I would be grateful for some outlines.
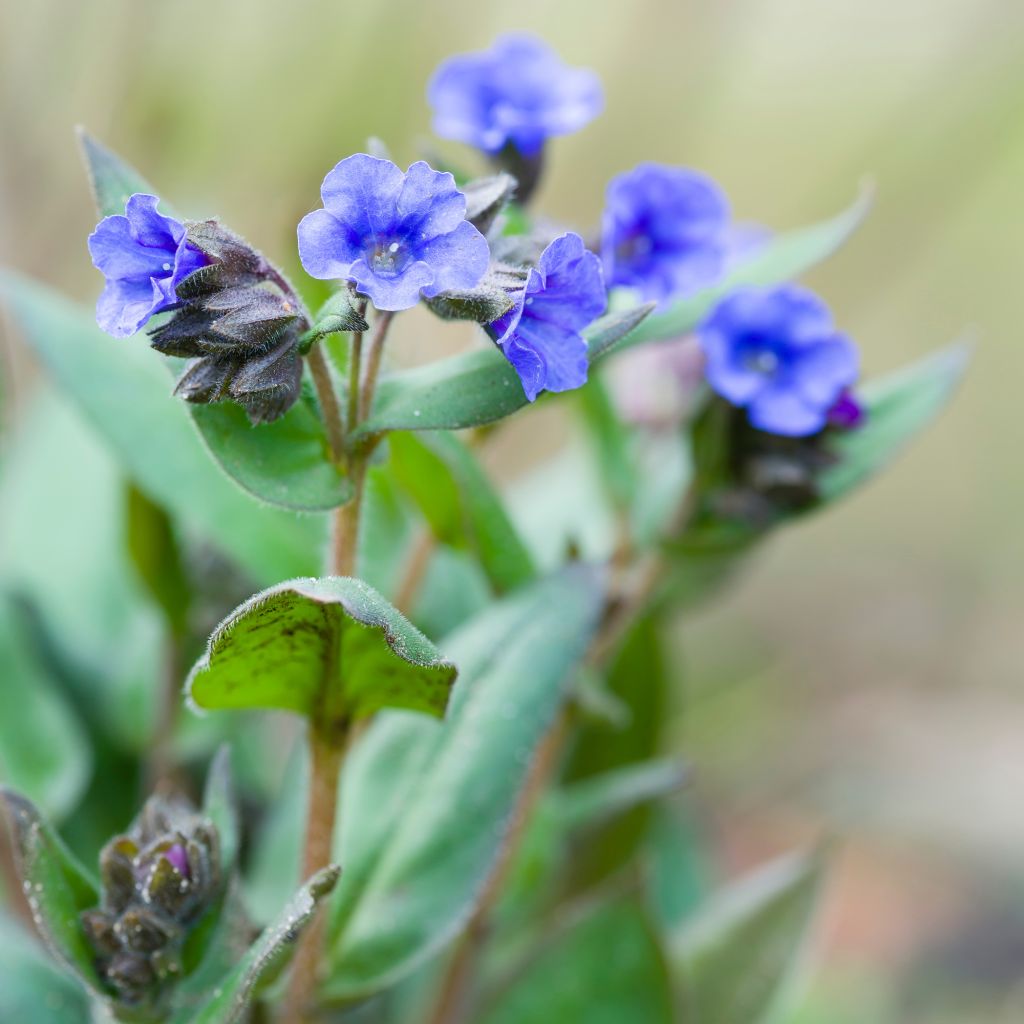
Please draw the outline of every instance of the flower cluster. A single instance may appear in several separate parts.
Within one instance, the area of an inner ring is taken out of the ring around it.
[[[122,1004],[129,1006],[158,1003],[167,986],[183,974],[182,951],[191,930],[220,894],[222,887],[218,833],[210,821],[196,814],[188,805],[155,797],[148,801],[127,834],[111,839],[100,854],[101,906],[82,913],[81,925],[95,954],[97,971]]]
[[[475,146],[506,170],[458,187],[454,176],[417,161],[404,172],[388,159],[358,153],[341,160],[322,180],[322,206],[303,217],[297,228],[299,258],[313,278],[340,282],[378,310],[398,312],[423,302],[439,316],[477,320],[519,375],[526,398],[580,387],[588,377],[587,326],[606,309],[610,287],[665,307],[706,287],[722,287],[744,234],[732,224],[729,203],[719,185],[695,170],[644,162],[612,179],[607,188],[597,257],[576,233],[547,232],[524,212],[548,139],[580,129],[601,111],[601,86],[592,71],[565,66],[547,46],[530,36],[500,37],[489,50],[452,57],[438,69],[427,88],[437,134]],[[256,423],[280,417],[301,393],[302,353],[320,337],[285,280],[256,252],[214,222],[187,226],[158,213],[154,196],[134,195],[122,216],[107,217],[89,240],[94,261],[108,279],[96,313],[101,326],[118,337],[133,333],[157,313],[171,312],[171,319],[151,330],[154,348],[195,360],[177,385],[178,394],[193,402],[236,401]],[[857,351],[846,337],[835,332],[823,303],[797,288],[728,290],[699,331],[712,390],[747,413],[753,427],[782,436],[804,436],[830,423],[855,427],[861,414],[849,391],[857,377]],[[348,329],[362,329],[357,302]]]

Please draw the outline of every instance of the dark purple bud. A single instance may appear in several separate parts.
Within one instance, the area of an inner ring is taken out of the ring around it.
[[[849,390],[844,390],[829,411],[828,416],[828,425],[841,430],[849,430],[859,428],[866,419],[866,411],[862,405]]]

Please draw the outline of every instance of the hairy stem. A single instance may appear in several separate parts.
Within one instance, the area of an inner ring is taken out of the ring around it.
[[[329,367],[319,344],[312,347],[307,357],[327,433],[332,459],[336,464],[343,464],[345,460],[345,431],[340,408],[335,391]]]
[[[173,739],[181,705],[182,653],[182,637],[173,628],[165,628],[162,675],[157,714],[146,771],[147,791],[161,790],[172,791],[175,787],[175,761],[173,749]]]
[[[374,326],[374,330],[370,342],[366,370],[360,390],[358,407],[359,421],[364,420],[369,416],[380,368],[386,334],[394,316],[394,312],[385,311],[378,313]]]
[[[302,877],[304,881],[331,863],[336,821],[340,773],[345,750],[344,739],[321,728],[314,722],[310,726],[311,774],[303,860]],[[281,1019],[288,1024],[298,1024],[306,1019],[316,982],[325,924],[322,914],[318,914],[302,937],[296,956]]]
[[[393,603],[398,610],[407,615],[415,598],[436,547],[436,539],[430,529],[423,529],[415,541],[406,563],[405,571],[396,591]]]

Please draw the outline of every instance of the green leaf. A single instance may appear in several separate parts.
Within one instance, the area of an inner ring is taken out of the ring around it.
[[[6,812],[13,843],[16,868],[32,915],[38,929],[55,958],[94,990],[101,991],[102,987],[94,967],[94,957],[79,923],[79,913],[99,904],[98,886],[73,856],[49,824],[30,801],[9,789],[0,788],[0,805]]]
[[[124,215],[127,198],[136,193],[159,195],[152,186],[132,167],[124,162],[114,153],[93,139],[80,125],[76,130],[90,185],[99,216]],[[172,209],[161,200],[161,211],[168,216],[176,216]]]
[[[357,436],[371,435],[383,431],[457,429],[479,426],[500,420],[528,404],[518,374],[494,345],[384,378],[379,389],[371,415],[356,431]],[[598,356],[635,327],[654,307],[647,305],[605,315],[582,332]]]
[[[303,886],[275,922],[267,927],[230,974],[217,987],[211,999],[197,1011],[190,1010],[175,1019],[174,1024],[235,1024],[244,1020],[253,998],[282,971],[290,959],[303,932],[311,921],[319,903],[332,891],[340,874],[340,869],[333,866],[321,870]]]
[[[970,347],[964,344],[956,344],[896,372],[868,382],[858,389],[857,395],[864,405],[867,419],[862,426],[838,436],[830,447],[840,460],[818,477],[818,488],[823,501],[831,501],[842,496],[880,470],[918,433],[932,421],[945,406],[965,373],[970,358]]]
[[[407,740],[409,749],[421,743],[430,749],[409,760],[410,772],[394,779],[402,808],[381,840],[345,857],[346,875],[338,895],[346,908],[332,920],[331,970],[324,983],[327,998],[343,1001],[376,992],[405,975],[453,939],[467,921],[497,862],[534,753],[565,699],[572,673],[589,647],[604,605],[602,576],[592,568],[577,565],[496,604],[459,631],[445,649],[460,666],[460,679],[444,724],[425,723]],[[347,826],[356,844],[362,825],[356,818]],[[345,888],[352,883],[357,891],[346,897]]]
[[[136,484],[148,497],[239,561],[262,583],[317,569],[326,523],[312,518],[300,519],[286,512],[261,508],[239,490],[212,463],[192,423],[186,404],[172,397],[170,380],[157,355],[137,343],[110,338],[97,327],[91,314],[50,289],[6,270],[0,273],[0,293],[28,342],[53,377],[109,444]]]
[[[535,571],[529,554],[511,522],[498,495],[480,464],[467,446],[452,434],[427,432],[417,435],[402,431],[391,436],[389,444],[395,477],[413,498],[423,513],[437,539],[453,546],[467,548],[474,552],[496,591],[501,593],[519,586],[533,578]]]
[[[495,1005],[481,1015],[481,1024],[547,1024],[551,1022],[584,1022],[594,1024],[671,1024],[674,1020],[669,976],[658,938],[642,910],[627,901],[599,907],[550,938],[536,953],[531,963],[495,1001]]]
[[[313,325],[302,338],[300,349],[303,354],[315,343],[332,334],[352,332],[366,332],[370,325],[356,307],[353,293],[348,287],[343,287],[331,295],[321,307],[316,316]]]
[[[350,501],[354,493],[351,482],[332,461],[325,429],[311,396],[304,394],[283,416],[271,422],[252,426],[242,406],[231,402],[212,404],[188,404],[188,409],[210,454],[227,475],[249,494],[271,505],[302,512],[325,511]]]
[[[721,298],[737,287],[744,285],[771,285],[785,282],[798,277],[836,251],[850,236],[863,220],[873,201],[873,190],[865,187],[849,208],[831,219],[811,226],[774,236],[752,256],[734,269],[719,283],[678,301],[667,311],[652,315],[616,347],[621,350],[649,341],[666,340],[684,335],[695,329]]]
[[[679,970],[684,1000],[692,1007],[700,1024],[770,1024],[781,1019],[790,1008],[799,966],[804,956],[823,873],[820,856],[791,855],[775,861],[725,888],[684,928],[671,938],[671,956]]]
[[[203,709],[271,708],[288,710],[333,724],[374,713],[384,707],[402,707],[440,716],[444,713],[456,667],[442,659],[436,648],[380,595],[362,581],[345,577],[291,580],[259,593],[229,615],[212,633],[206,655],[194,666],[186,685],[192,704]]]
[[[65,698],[17,628],[11,603],[0,596],[0,679],[6,680],[5,707],[0,717],[0,780],[24,793],[54,817],[63,817],[75,806],[88,783],[92,770],[92,756],[87,737]]]
[[[0,913],[0,1021],[12,1023],[30,1021],[34,1024],[89,1024],[92,1019],[87,995],[80,985],[58,970],[30,936],[13,921]]]
[[[128,484],[125,496],[125,528],[128,551],[140,579],[149,595],[161,610],[173,634],[180,638],[187,630],[191,591],[182,560],[182,556],[171,520],[161,506],[153,502],[134,485]]]

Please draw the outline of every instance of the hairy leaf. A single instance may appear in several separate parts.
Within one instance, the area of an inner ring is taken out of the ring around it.
[[[228,616],[213,633],[205,656],[194,666],[186,685],[192,704],[203,709],[277,708],[339,724],[386,707],[402,707],[442,716],[455,675],[455,666],[443,659],[435,647],[381,596],[362,581],[345,577],[329,577],[321,579],[295,579],[259,593]]]

